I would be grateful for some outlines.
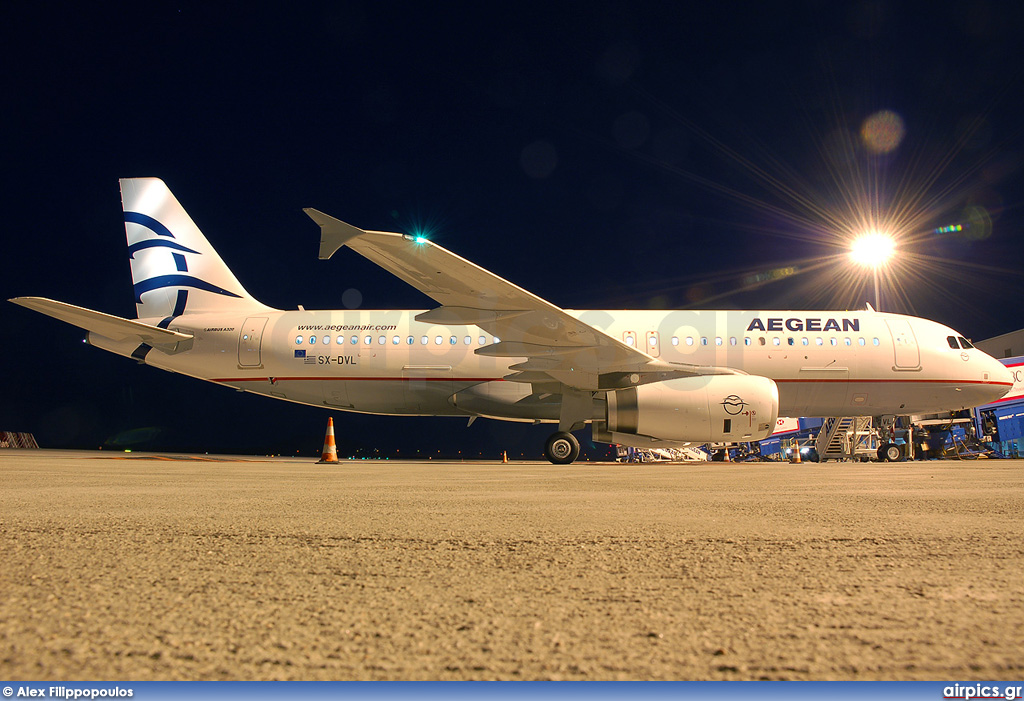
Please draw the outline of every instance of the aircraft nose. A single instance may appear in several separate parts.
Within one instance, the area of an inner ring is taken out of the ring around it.
[[[986,401],[986,403],[995,401],[1001,398],[1009,392],[1014,384],[1014,377],[1010,370],[1000,362],[987,354],[984,358],[985,364],[983,368],[983,377],[987,379],[986,389],[991,396]]]

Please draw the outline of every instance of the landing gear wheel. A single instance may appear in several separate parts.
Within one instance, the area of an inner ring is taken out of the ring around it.
[[[904,451],[903,446],[893,443],[885,443],[878,448],[877,454],[879,461],[890,462],[899,462],[903,460],[904,456]]]
[[[545,455],[551,463],[560,465],[569,464],[575,461],[579,454],[580,448],[578,441],[571,433],[565,432],[556,432],[547,441],[545,447]]]

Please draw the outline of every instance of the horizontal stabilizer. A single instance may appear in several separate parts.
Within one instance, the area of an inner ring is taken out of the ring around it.
[[[153,347],[164,348],[172,347],[180,342],[190,340],[192,336],[136,321],[130,320],[45,298],[37,297],[17,297],[8,301],[47,315],[115,341],[125,341],[134,338]]]

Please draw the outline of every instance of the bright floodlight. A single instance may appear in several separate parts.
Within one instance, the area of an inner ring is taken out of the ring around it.
[[[851,243],[850,257],[857,264],[876,268],[882,266],[892,257],[895,247],[895,242],[890,236],[876,231],[872,231],[862,235]]]

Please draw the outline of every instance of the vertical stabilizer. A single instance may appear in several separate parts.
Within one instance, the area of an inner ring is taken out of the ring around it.
[[[268,309],[248,294],[162,180],[155,178],[120,179],[126,232],[138,319],[162,318],[161,326],[169,324],[171,319],[183,314],[219,311],[245,313]]]

